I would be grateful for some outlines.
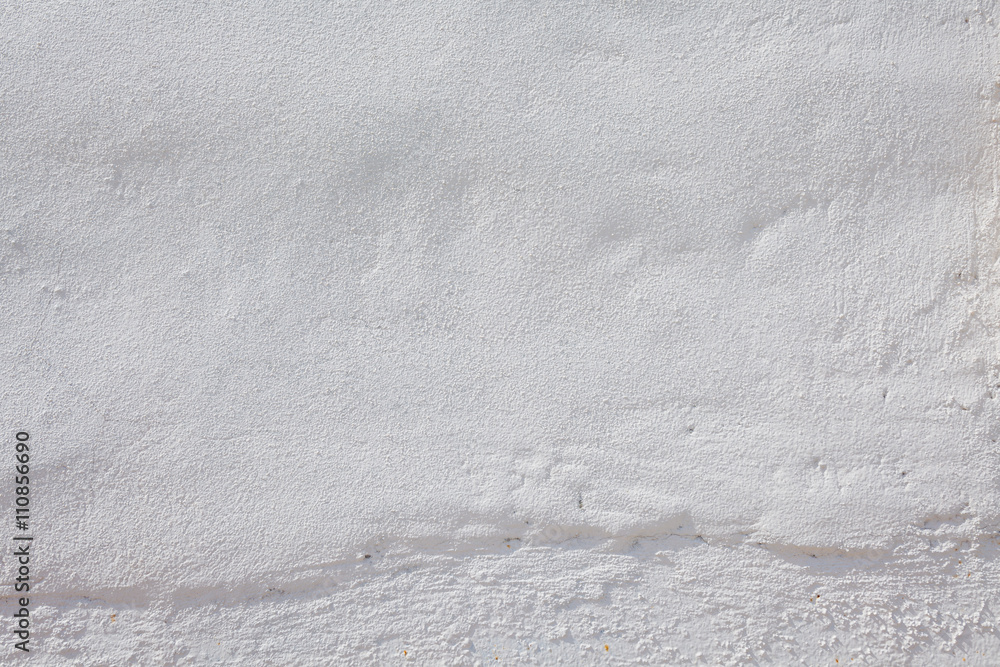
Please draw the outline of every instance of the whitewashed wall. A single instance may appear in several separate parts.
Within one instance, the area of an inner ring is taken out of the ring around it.
[[[996,166],[999,86],[996,2],[909,2],[587,1],[582,2],[12,3],[0,9],[0,223],[2,403],[8,442],[19,428],[31,432],[36,559],[32,656],[38,664],[735,664],[998,665],[1000,495]],[[13,561],[5,549],[0,573],[11,614]],[[11,489],[0,488],[6,518],[14,514]],[[19,658],[4,639],[0,660]]]

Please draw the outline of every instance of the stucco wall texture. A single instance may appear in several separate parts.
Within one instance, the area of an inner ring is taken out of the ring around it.
[[[52,665],[488,665],[999,665],[1000,403],[997,173],[1000,9],[995,1],[681,0],[322,2],[9,2],[0,7],[0,355],[3,443],[0,544],[14,535],[14,433],[30,432],[33,548],[31,654],[13,649],[14,556],[3,546],[0,663]]]

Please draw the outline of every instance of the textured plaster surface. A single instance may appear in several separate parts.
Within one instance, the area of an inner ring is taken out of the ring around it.
[[[0,10],[0,400],[8,445],[17,429],[31,432],[35,546],[32,655],[15,653],[5,624],[0,659],[49,665],[614,664],[1000,665],[1000,460],[997,148],[999,7],[993,2],[690,1],[476,2],[7,3]],[[3,617],[13,609],[13,558],[2,550]],[[2,517],[13,516],[12,488],[0,488]]]

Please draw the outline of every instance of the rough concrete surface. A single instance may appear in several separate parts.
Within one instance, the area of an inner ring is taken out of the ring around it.
[[[1000,665],[1000,399],[1000,220],[997,199],[1000,5],[992,1],[584,0],[580,2],[314,2],[9,2],[0,9],[0,352],[3,447],[0,663],[52,665],[490,665]],[[15,649],[14,448],[17,431],[31,434],[31,653]]]

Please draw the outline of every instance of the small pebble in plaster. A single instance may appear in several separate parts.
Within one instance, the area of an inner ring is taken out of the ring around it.
[[[116,622],[116,618],[117,614],[112,614],[111,617],[111,622]]]
[[[366,559],[370,559],[372,557],[371,554],[365,554],[364,557]]]
[[[605,644],[604,648],[607,653],[609,650],[609,645]]]

